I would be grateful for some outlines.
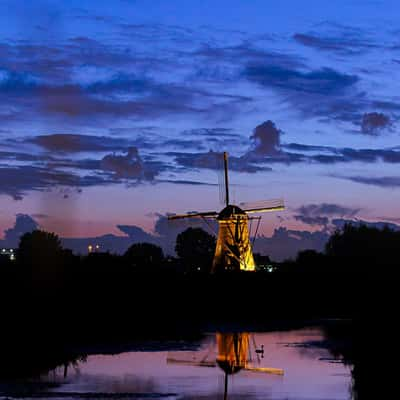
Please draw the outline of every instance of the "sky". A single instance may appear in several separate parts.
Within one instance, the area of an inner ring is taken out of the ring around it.
[[[185,0],[45,1],[0,1],[0,233],[13,226],[17,214],[29,215],[41,227],[67,238],[83,238],[108,234],[125,235],[117,226],[134,226],[157,236],[157,225],[168,213],[219,210],[222,206],[219,194],[223,151],[229,152],[231,196],[236,203],[283,197],[287,210],[263,216],[260,233],[268,237],[284,232],[324,232],[338,220],[356,219],[374,222],[398,222],[400,147],[398,137],[400,62],[400,6],[397,1],[340,0],[329,3],[311,0],[270,2],[259,0],[189,1]]]

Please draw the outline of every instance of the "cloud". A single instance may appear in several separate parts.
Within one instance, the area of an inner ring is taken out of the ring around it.
[[[84,88],[89,92],[98,94],[123,93],[141,94],[159,91],[166,90],[167,86],[156,83],[153,79],[143,77],[139,77],[135,75],[120,72],[113,75],[108,79],[97,81],[89,84]]]
[[[273,65],[269,63],[250,63],[243,67],[240,74],[241,78],[254,83],[265,89],[273,90],[280,97],[281,101],[289,105],[293,109],[307,118],[322,118],[322,122],[335,121],[344,121],[354,123],[359,123],[360,115],[365,108],[369,106],[371,102],[367,97],[366,93],[357,90],[360,79],[358,75],[341,72],[332,68],[311,69],[304,66],[300,68],[292,67],[287,67],[283,65]]]
[[[363,114],[361,125],[361,132],[365,134],[372,135],[376,135],[380,133],[384,128],[389,127],[391,123],[390,118],[386,115],[382,113],[374,112],[370,112],[372,113],[367,113]]]
[[[308,117],[323,117],[329,120],[350,121],[359,125],[362,113],[371,108],[373,101],[368,99],[366,94],[348,90],[356,87],[360,77],[331,68],[316,68],[298,52],[271,49],[271,43],[276,45],[277,37],[268,37],[267,48],[264,38],[244,33],[227,33],[220,30],[203,27],[197,29],[161,24],[131,24],[112,18],[110,33],[100,38],[88,36],[88,31],[76,31],[76,36],[67,38],[58,36],[56,40],[29,40],[0,43],[4,76],[0,80],[0,90],[10,107],[1,116],[15,123],[24,118],[101,127],[104,121],[114,120],[167,118],[177,116],[213,119],[219,121],[235,118],[238,114],[253,110],[261,97],[257,91],[248,96],[241,95],[249,80],[273,89],[283,96],[283,100]],[[360,30],[336,26],[334,33],[298,33],[293,37],[299,43],[336,52],[357,51],[374,47],[374,43]],[[103,29],[105,18],[87,15],[80,18],[88,18]],[[224,84],[230,82],[229,89]]]
[[[45,219],[50,218],[50,215],[42,213],[34,213],[36,214],[32,214],[32,218],[41,219]]]
[[[334,36],[326,36],[316,33],[297,33],[293,35],[293,39],[299,44],[321,51],[339,53],[345,55],[354,55],[372,49],[379,47],[370,40],[361,39],[360,32],[354,33],[347,33],[343,31]]]
[[[309,163],[330,165],[340,163],[360,162],[365,163],[375,163],[380,161],[393,164],[400,163],[400,151],[397,147],[393,148],[373,149],[361,149],[319,146],[297,143],[282,144],[281,139],[282,131],[270,119],[255,128],[247,143],[248,150],[239,156],[229,155],[229,165],[231,170],[240,172],[255,173],[261,171],[271,171],[271,164],[280,164]],[[210,150],[209,152],[188,153],[176,152],[165,153],[165,155],[172,156],[177,164],[186,168],[201,169],[222,169],[222,152]],[[245,147],[244,142],[241,147]]]
[[[194,180],[171,177],[160,179],[156,178],[160,173],[167,171],[175,173],[181,170],[171,162],[157,160],[156,156],[148,155],[142,158],[136,146],[129,146],[120,153],[113,152],[104,156],[100,159],[86,158],[73,158],[59,157],[62,151],[73,154],[82,151],[101,151],[112,146],[119,147],[120,140],[104,140],[103,145],[100,137],[83,136],[83,141],[79,134],[77,137],[66,135],[67,140],[61,135],[49,135],[41,137],[38,141],[33,137],[32,142],[41,143],[49,150],[57,151],[53,156],[48,153],[35,155],[21,152],[14,153],[10,151],[0,152],[0,194],[10,195],[14,200],[20,200],[30,191],[41,191],[50,190],[58,186],[73,188],[79,191],[84,187],[100,185],[108,185],[117,183],[138,184],[143,182],[162,183],[169,183],[183,185],[213,185],[213,183],[200,182]],[[13,145],[20,143],[12,141]],[[19,164],[13,166],[14,162]],[[65,198],[69,197],[67,192]]]
[[[3,247],[9,247],[14,248],[18,246],[20,238],[24,233],[30,232],[39,228],[38,223],[30,216],[26,214],[17,214],[15,223],[13,227],[8,229],[4,231],[4,236]]]
[[[372,222],[361,220],[355,220],[357,221],[352,220],[337,218],[339,219],[333,219],[332,221],[332,225],[337,229],[342,229],[345,225],[350,223],[351,224],[355,226],[365,225],[366,226],[373,228],[380,229],[389,228],[397,231],[400,230],[400,225],[399,225],[392,223],[379,221],[377,222]]]
[[[341,205],[330,203],[323,203],[321,204],[314,204],[304,205],[294,211],[298,214],[293,215],[295,219],[304,223],[311,225],[318,225],[327,226],[333,216],[338,216],[352,218],[361,210],[358,208],[354,208],[346,207]]]
[[[148,167],[143,162],[136,147],[130,147],[127,151],[127,155],[120,155],[110,154],[103,157],[100,164],[101,168],[105,171],[113,172],[117,178],[121,178],[143,180],[153,180],[158,171]]]
[[[24,95],[29,92],[35,90],[37,84],[28,73],[19,73],[14,71],[2,70],[0,68],[0,95],[10,95],[15,96]]]
[[[161,145],[162,147],[166,146],[174,148],[179,148],[184,149],[193,148],[197,150],[203,150],[205,146],[201,141],[195,141],[191,139],[183,139],[177,138],[179,139],[168,139],[164,141]]]
[[[303,72],[295,69],[291,69],[268,64],[259,64],[255,65],[248,65],[243,72],[243,76],[252,81],[266,87],[276,88],[282,90],[294,91],[302,93],[325,95],[335,95],[343,93],[347,89],[355,85],[359,79],[356,75],[351,75],[339,72],[331,68],[324,68],[307,72]]]
[[[291,150],[306,152],[312,152],[319,151],[321,152],[332,151],[332,147],[322,146],[310,145],[306,144],[292,143],[287,143],[289,144],[284,144],[283,143],[282,148],[286,149]]]
[[[0,194],[10,195],[14,200],[21,200],[27,191],[42,191],[52,189],[57,186],[84,187],[108,184],[115,181],[106,176],[92,175],[88,175],[82,176],[68,172],[43,167],[27,166],[14,166],[6,167],[0,166]]]
[[[288,259],[294,259],[299,251],[309,249],[313,249],[317,251],[324,251],[325,245],[329,238],[329,233],[325,231],[310,232],[306,231],[290,230],[284,227],[275,228],[273,235],[269,237],[262,236],[256,239],[254,246],[254,251],[262,254],[266,254],[270,256],[273,261],[282,261]]]
[[[385,188],[400,188],[400,177],[396,176],[371,177],[355,176],[336,176],[336,177],[352,181],[353,182],[369,185]]]
[[[184,185],[203,186],[217,186],[217,184],[215,183],[202,182],[198,181],[186,180],[166,179],[157,179],[157,182],[160,183],[171,183],[180,185]]]
[[[328,225],[329,221],[329,217],[317,216],[310,216],[298,214],[294,216],[295,219],[309,225],[317,225],[324,226]]]
[[[25,112],[36,113],[48,117],[77,117],[86,119],[95,117],[103,119],[111,117],[154,118],[173,115],[196,115],[201,116],[207,113],[216,117],[220,114],[229,115],[228,111],[241,107],[252,99],[243,96],[220,93],[197,88],[186,83],[162,83],[146,77],[139,78],[124,74],[119,74],[87,84],[76,82],[58,82],[35,79],[28,74],[5,71],[0,82],[0,97],[8,98],[6,100]],[[24,101],[25,97],[31,97],[29,104]]]
[[[260,171],[270,171],[273,169],[263,164],[270,162],[288,162],[293,161],[297,158],[296,154],[283,153],[280,149],[280,136],[282,133],[270,119],[255,127],[248,143],[249,150],[241,156],[229,156],[229,169],[238,172],[254,173]],[[210,150],[209,152],[197,153],[168,153],[175,157],[175,162],[182,166],[191,168],[202,169],[210,169],[223,170],[223,153]]]
[[[245,40],[238,44],[230,46],[220,46],[216,44],[204,44],[198,49],[191,54],[191,56],[199,57],[208,62],[206,65],[224,65],[239,66],[240,69],[243,65],[261,63],[268,59],[270,65],[279,67],[294,68],[304,67],[303,58],[299,56],[282,52],[269,50],[261,48],[257,48],[252,45],[250,40]]]
[[[247,139],[238,133],[235,133],[231,128],[195,128],[182,131],[179,136],[182,137],[166,141],[162,145],[172,145],[177,148],[187,149],[190,148],[198,150],[202,150],[206,148],[225,148],[228,140],[230,148],[242,146],[247,144]],[[182,139],[183,136],[186,139]]]
[[[130,239],[136,242],[147,242],[152,243],[156,242],[158,245],[158,241],[157,238],[153,235],[146,232],[141,228],[137,226],[133,225],[117,225],[117,227],[120,231],[129,236]]]
[[[399,148],[395,147],[391,148],[375,149],[364,149],[344,148],[340,148],[325,146],[318,146],[294,143],[281,145],[282,149],[302,151],[302,154],[296,153],[298,156],[297,160],[293,158],[292,162],[298,161],[318,163],[321,164],[329,164],[355,162],[374,163],[381,161],[394,164],[400,162],[400,153]],[[287,152],[284,154],[293,154]]]
[[[223,153],[210,150],[209,152],[201,153],[166,153],[169,155],[173,156],[176,163],[181,166],[194,169],[204,169],[223,170]],[[232,156],[229,157],[229,169],[233,171],[250,173],[254,173],[260,171],[269,171],[272,169],[263,165],[258,165],[248,158],[244,158]]]
[[[28,139],[30,143],[40,144],[48,153],[36,155],[31,153],[4,151],[0,152],[0,158],[7,163],[0,166],[0,193],[10,195],[16,200],[20,200],[29,190],[44,191],[56,186],[63,186],[80,188],[88,186],[110,184],[130,181],[136,184],[143,182],[185,184],[196,185],[209,183],[175,177],[157,178],[162,172],[167,171],[179,174],[184,169],[202,169],[223,170],[223,157],[221,152],[211,150],[207,152],[167,152],[141,157],[136,146],[129,146],[130,140],[121,138],[108,138],[100,136],[60,134],[42,135]],[[232,171],[251,173],[271,171],[273,164],[311,163],[328,165],[355,162],[370,163],[383,162],[393,164],[400,163],[400,149],[396,147],[380,149],[360,149],[319,146],[296,143],[282,144],[281,139],[282,132],[272,121],[268,120],[254,129],[247,143],[248,150],[240,155],[229,155],[229,166]],[[338,177],[359,182],[395,188],[397,184],[394,178],[374,178],[352,177],[348,178]],[[96,152],[103,152],[121,148],[121,153],[112,152],[99,159],[87,158],[73,158],[59,157],[65,153],[77,153],[81,151]],[[166,147],[168,140],[155,139],[152,147]],[[219,134],[218,130],[204,131],[200,137],[207,137],[212,134]],[[223,131],[221,140],[225,140],[227,132]],[[9,140],[12,146],[21,142]],[[325,224],[326,220],[320,219],[318,224]],[[163,157],[163,161],[159,161],[156,157]],[[178,146],[174,141],[170,146]],[[20,165],[11,165],[16,161]]]
[[[11,43],[1,43],[2,59],[2,66],[17,72],[29,71],[34,75],[50,81],[68,81],[78,71],[92,67],[96,69],[107,68],[112,70],[124,68],[134,65],[138,67],[155,67],[162,64],[162,59],[138,54],[132,51],[129,45],[119,45],[111,40],[103,39],[101,42],[91,38],[83,36],[67,39],[59,38],[55,41],[49,41],[46,35],[46,41],[40,40],[27,40]]]
[[[112,138],[104,136],[96,136],[76,134],[51,134],[47,135],[39,135],[32,138],[27,138],[26,141],[33,143],[49,151],[58,152],[66,152],[70,153],[81,152],[98,152],[122,150],[131,144],[128,140],[120,138]]]
[[[182,132],[182,135],[188,135],[197,137],[199,136],[203,136],[207,138],[207,139],[215,137],[222,138],[227,138],[230,140],[241,137],[239,134],[232,132],[232,129],[226,128],[196,128],[194,129],[186,130]]]
[[[255,141],[255,146],[252,151],[257,155],[263,156],[267,156],[277,154],[280,150],[280,136],[282,133],[282,131],[276,128],[275,124],[270,120],[269,120],[259,125],[254,129],[253,134],[250,138]]]

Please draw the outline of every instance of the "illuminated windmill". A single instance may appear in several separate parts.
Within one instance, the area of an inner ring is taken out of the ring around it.
[[[200,217],[204,219],[211,218],[217,220],[219,227],[218,235],[212,270],[214,272],[225,270],[237,271],[241,270],[246,271],[255,271],[255,264],[252,251],[252,244],[250,240],[249,227],[249,221],[257,220],[257,224],[254,237],[255,240],[261,217],[249,216],[249,214],[284,210],[284,205],[283,200],[268,200],[250,204],[248,203],[240,203],[241,207],[229,203],[228,161],[228,157],[226,152],[224,152],[225,198],[226,207],[219,213],[215,211],[210,212],[192,213],[180,215],[172,215],[167,218],[170,220],[188,218]]]

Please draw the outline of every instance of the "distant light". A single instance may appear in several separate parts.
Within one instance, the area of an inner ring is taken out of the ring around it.
[[[96,249],[99,249],[101,247],[98,245],[96,245]]]
[[[93,248],[93,246],[92,245],[88,245],[88,252],[92,252]]]
[[[199,271],[202,269],[199,267],[196,269]]]
[[[13,249],[10,249],[10,252],[13,253]]]
[[[15,256],[12,254],[11,253],[10,260],[15,260]]]
[[[6,248],[5,250],[3,247],[2,252],[6,252]]]

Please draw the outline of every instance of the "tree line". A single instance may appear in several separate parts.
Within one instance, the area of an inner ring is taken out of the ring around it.
[[[32,285],[54,285],[67,279],[71,272],[79,273],[79,267],[100,275],[106,272],[110,274],[124,268],[132,273],[143,274],[149,273],[160,274],[210,274],[216,243],[215,237],[200,228],[189,228],[177,236],[175,245],[176,257],[164,255],[162,248],[152,243],[135,243],[121,256],[105,252],[92,252],[85,256],[74,255],[71,250],[62,247],[60,239],[56,234],[40,230],[36,230],[22,235],[16,254],[16,261],[12,262],[8,257],[0,256],[0,266],[4,281],[8,274],[16,272]],[[255,254],[256,263],[274,266],[267,271],[276,275],[292,275],[314,277],[333,274],[350,276],[357,278],[370,276],[376,278],[390,276],[394,273],[399,263],[398,249],[400,248],[400,232],[387,228],[380,229],[363,225],[346,224],[342,229],[333,233],[327,243],[324,253],[308,250],[300,251],[296,259],[278,263],[271,262],[268,257]],[[259,271],[266,272],[265,268]]]

